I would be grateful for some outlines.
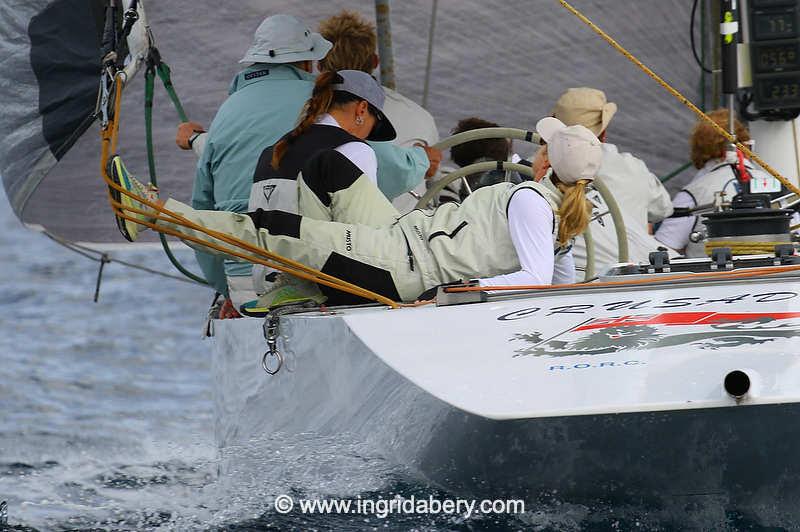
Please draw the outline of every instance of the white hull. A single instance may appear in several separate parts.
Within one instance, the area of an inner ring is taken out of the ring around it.
[[[800,358],[800,283],[784,279],[643,290],[549,294],[452,307],[427,307],[389,311],[381,308],[346,309],[333,315],[309,314],[282,317],[280,348],[287,362],[277,376],[266,375],[259,364],[266,348],[260,319],[216,322],[217,436],[223,447],[277,432],[347,434],[373,443],[426,478],[460,492],[518,495],[532,502],[555,492],[570,501],[626,500],[679,502],[687,497],[721,497],[740,509],[766,496],[783,508],[795,508],[800,492],[800,467],[791,456],[800,438]],[[739,403],[727,394],[722,385],[726,373],[744,369],[752,379],[751,390]]]

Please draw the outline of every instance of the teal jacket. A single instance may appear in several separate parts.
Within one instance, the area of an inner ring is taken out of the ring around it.
[[[305,103],[311,95],[315,76],[288,65],[258,63],[250,66],[237,74],[231,82],[229,96],[220,108],[211,124],[204,151],[198,163],[192,198],[192,207],[196,209],[241,212],[246,212],[254,171],[261,152],[278,141],[283,135],[294,127]],[[378,186],[391,199],[413,188],[421,181],[428,166],[427,156],[422,148],[401,148],[386,142],[371,144],[375,150],[378,162]],[[215,290],[227,295],[226,275],[250,275],[251,264],[225,260],[209,254],[197,252],[197,259],[204,276]]]

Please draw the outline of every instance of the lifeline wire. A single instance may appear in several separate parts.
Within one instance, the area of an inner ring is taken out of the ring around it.
[[[117,263],[123,266],[178,281],[196,285],[200,284],[185,277],[171,274],[141,265],[121,260],[99,250],[84,246],[72,241],[65,239],[47,231],[43,231],[44,235],[63,247],[88,259],[97,262]]]

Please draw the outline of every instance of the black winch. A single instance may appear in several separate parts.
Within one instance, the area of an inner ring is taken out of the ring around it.
[[[774,209],[770,208],[771,199],[769,194],[741,194],[734,197],[730,209],[702,215],[703,221],[707,228],[707,239],[711,241],[728,238],[751,237],[757,236],[770,241],[790,241],[790,221],[794,211],[787,209]]]

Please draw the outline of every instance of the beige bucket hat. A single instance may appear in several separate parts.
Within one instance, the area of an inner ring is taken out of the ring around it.
[[[601,90],[585,87],[568,89],[558,100],[551,114],[568,126],[575,125],[582,125],[598,136],[605,130],[617,110],[617,105],[607,101],[605,93]]]

